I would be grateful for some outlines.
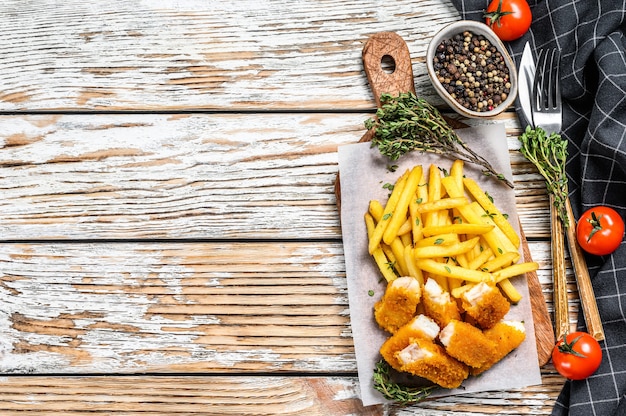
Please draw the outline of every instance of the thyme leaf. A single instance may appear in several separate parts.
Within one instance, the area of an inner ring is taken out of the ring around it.
[[[558,216],[562,222],[564,227],[569,227],[569,223],[566,210],[566,201],[568,197],[568,186],[565,168],[567,156],[567,140],[562,138],[559,134],[555,133],[547,134],[545,130],[538,128],[534,129],[527,125],[525,132],[518,138],[521,143],[520,151],[524,157],[534,164],[546,181],[546,187],[548,192],[554,196],[554,204],[557,209]]]
[[[381,393],[382,393],[385,398],[395,401],[403,405],[409,404],[418,403],[426,399],[437,386],[433,385],[424,387],[413,387],[403,386],[391,381],[390,376],[390,366],[386,361],[382,360],[376,363],[373,376],[374,384],[374,388]]]
[[[497,178],[512,189],[513,185],[503,174],[496,172],[492,165],[486,159],[475,152],[461,139],[441,115],[439,111],[425,100],[417,97],[411,92],[400,94],[396,97],[386,93],[381,95],[381,106],[376,113],[376,117],[366,120],[365,127],[369,130],[374,129],[372,141],[372,147],[378,147],[380,153],[394,161],[409,152],[414,150],[438,154],[458,159],[481,166],[483,174]]]

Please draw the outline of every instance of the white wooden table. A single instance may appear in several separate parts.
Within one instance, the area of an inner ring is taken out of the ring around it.
[[[418,94],[441,106],[425,74],[425,51],[429,38],[443,25],[459,18],[446,0],[356,1],[352,0],[122,1],[36,1],[6,0],[0,3],[0,349],[0,414],[77,415],[106,414],[143,415],[435,415],[548,414],[564,380],[548,365],[542,369],[543,384],[528,389],[456,396],[408,407],[382,406],[363,408],[359,399],[340,228],[334,193],[338,146],[358,141],[376,105],[362,68],[361,50],[369,35],[382,31],[395,31],[409,43]],[[551,275],[547,197],[540,177],[518,152],[519,123],[509,111],[493,122],[506,124],[519,212],[551,311]],[[570,279],[572,324],[578,308],[575,283]]]

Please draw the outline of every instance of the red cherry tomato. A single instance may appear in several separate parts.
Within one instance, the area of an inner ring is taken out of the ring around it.
[[[596,371],[600,364],[602,359],[602,351],[598,341],[589,334],[585,332],[573,332],[565,336],[565,340],[560,339],[552,350],[552,361],[555,368],[562,376],[572,380],[581,380],[590,376]]]
[[[617,249],[621,243],[624,235],[624,222],[619,213],[611,208],[604,206],[598,206],[585,211],[578,221],[576,227],[576,234],[578,242],[582,249],[591,254],[598,255],[608,255]]]
[[[518,39],[528,31],[532,20],[532,14],[529,6],[526,0],[492,0],[486,10],[484,15],[486,22],[501,40],[508,41]]]

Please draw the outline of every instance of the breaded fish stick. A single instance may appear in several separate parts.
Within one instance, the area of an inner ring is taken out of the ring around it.
[[[503,319],[510,309],[510,303],[497,287],[483,282],[477,284],[470,289],[464,292],[461,296],[463,308],[472,319],[483,329],[491,328],[495,324]]]
[[[407,324],[400,328],[396,333],[386,340],[380,349],[381,354],[386,361],[395,369],[400,371],[401,363],[398,362],[394,354],[408,346],[413,338],[423,338],[432,341],[438,336],[440,330],[438,325],[430,318],[424,315],[418,315]]]
[[[458,388],[469,375],[469,370],[467,366],[448,355],[442,347],[429,340],[425,339],[415,338],[408,346],[395,354],[396,358],[401,364],[400,370],[427,379],[440,386],[446,388]]]
[[[419,283],[414,277],[399,277],[388,284],[385,293],[379,301],[374,305],[374,312],[375,318],[380,327],[393,334],[402,326],[408,323],[415,316],[417,307],[421,298],[421,287]]]
[[[492,341],[493,341],[496,346],[494,358],[480,367],[471,369],[472,375],[477,375],[487,370],[506,356],[523,342],[525,338],[525,330],[523,322],[513,321],[501,321],[493,326],[492,328],[483,331],[484,336]]]
[[[424,291],[422,300],[425,314],[429,316],[442,328],[446,326],[451,320],[459,320],[461,319],[459,310],[456,302],[450,298],[449,292],[444,291],[438,283],[433,278],[428,278],[424,286]]]
[[[439,333],[439,339],[448,354],[471,367],[482,367],[487,363],[493,361],[496,355],[496,346],[494,342],[485,336],[481,330],[466,322],[453,320]]]

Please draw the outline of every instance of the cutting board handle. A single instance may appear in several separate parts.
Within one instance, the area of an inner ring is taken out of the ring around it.
[[[362,52],[362,56],[365,72],[376,101],[377,107],[381,107],[380,98],[381,94],[388,93],[394,96],[406,92],[415,92],[412,66],[409,49],[403,38],[394,32],[381,32],[371,36],[366,43]]]

